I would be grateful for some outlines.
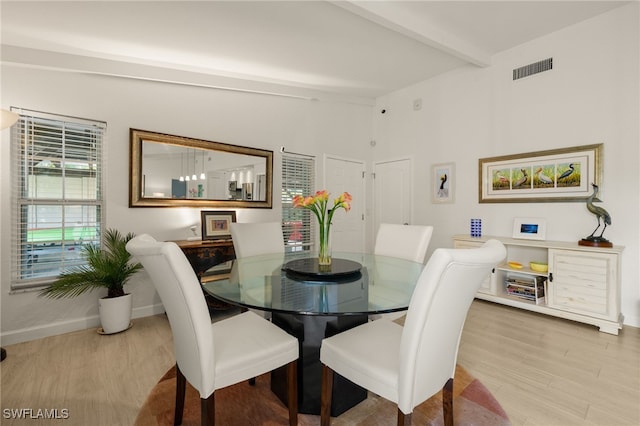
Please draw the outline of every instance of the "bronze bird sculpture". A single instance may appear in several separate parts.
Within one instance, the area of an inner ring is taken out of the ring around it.
[[[602,236],[608,224],[610,226],[612,222],[610,214],[603,208],[593,204],[593,201],[598,193],[599,188],[596,184],[592,183],[593,192],[586,200],[587,209],[596,216],[598,221],[598,225],[587,239],[593,239],[604,240]],[[594,235],[601,225],[601,218],[604,223],[604,227],[602,231],[598,237],[594,237]]]

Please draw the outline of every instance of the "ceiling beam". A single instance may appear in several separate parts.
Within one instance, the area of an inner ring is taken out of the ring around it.
[[[4,65],[40,69],[46,69],[69,73],[89,74],[128,79],[151,81],[159,83],[181,85],[220,90],[251,93],[255,94],[291,98],[312,101],[329,101],[368,106],[374,105],[374,98],[347,95],[310,88],[231,77],[194,72],[157,66],[92,57],[6,45],[1,45],[0,63]]]
[[[338,1],[328,0],[333,4],[351,12],[361,17],[418,41],[433,48],[437,49],[477,66],[486,67],[491,65],[491,55],[485,51],[445,29],[442,25],[423,15],[417,16],[402,8],[402,5],[391,1],[371,1],[365,2],[349,0]]]

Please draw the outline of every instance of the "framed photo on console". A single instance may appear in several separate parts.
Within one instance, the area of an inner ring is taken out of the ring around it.
[[[230,239],[231,237],[230,228],[230,224],[236,221],[236,211],[201,211],[201,221],[202,231],[201,235],[203,240]]]
[[[539,218],[515,218],[513,228],[513,238],[516,239],[542,240],[546,240],[546,220]]]

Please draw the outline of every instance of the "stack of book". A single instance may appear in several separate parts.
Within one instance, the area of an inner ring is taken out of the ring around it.
[[[544,304],[545,296],[544,290],[546,277],[540,276],[508,276],[505,281],[506,289],[508,295],[513,296],[540,304]]]

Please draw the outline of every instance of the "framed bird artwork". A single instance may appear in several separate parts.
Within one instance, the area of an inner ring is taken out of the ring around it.
[[[595,144],[550,150],[479,159],[479,203],[535,202],[552,202],[583,201],[591,194],[591,183],[602,184],[602,154],[604,144]]]
[[[456,163],[443,163],[432,165],[432,203],[453,203],[454,201],[455,164]]]

